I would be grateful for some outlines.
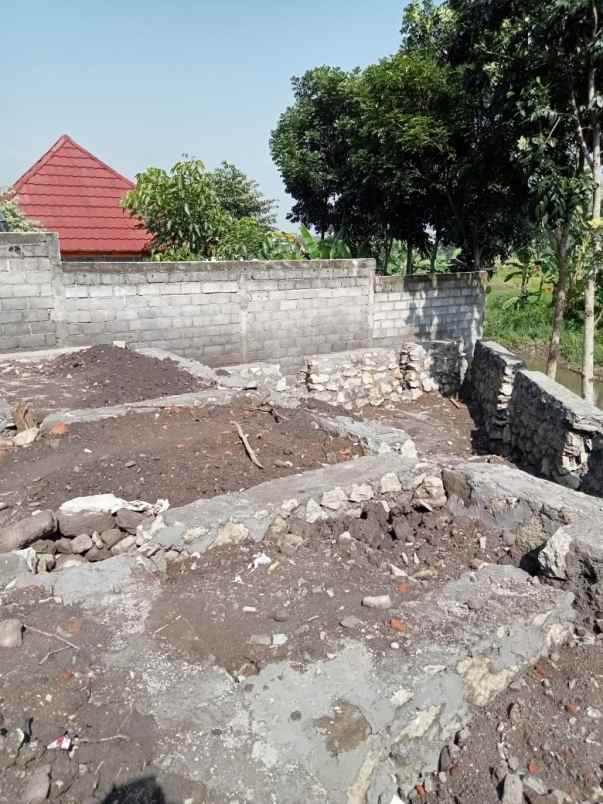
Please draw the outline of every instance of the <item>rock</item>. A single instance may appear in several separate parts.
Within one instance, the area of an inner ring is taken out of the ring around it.
[[[340,624],[343,628],[350,629],[356,629],[361,628],[364,624],[362,620],[352,615],[344,617],[340,622]]]
[[[119,510],[128,507],[128,501],[119,498],[112,494],[100,494],[90,496],[74,498],[63,503],[60,507],[60,512],[65,513],[80,513],[84,512],[107,513],[115,513]]]
[[[56,564],[55,558],[53,554],[39,554],[36,567],[36,572],[39,574],[44,574],[49,572],[53,570]]]
[[[369,608],[382,609],[388,609],[392,607],[392,602],[390,596],[386,594],[387,595],[373,596],[367,596],[363,597],[362,601],[362,605]]]
[[[68,555],[72,554],[72,547],[71,540],[67,538],[63,537],[55,541],[55,552],[59,554],[63,554]]]
[[[103,531],[100,535],[101,540],[104,546],[110,549],[113,547],[125,537],[124,532],[117,528],[112,528]]]
[[[77,555],[71,555],[61,554],[56,556],[56,564],[55,568],[57,571],[85,565],[88,563],[83,556]]]
[[[400,492],[402,488],[401,484],[397,476],[394,472],[390,472],[382,477],[380,483],[380,489],[383,494],[392,494]]]
[[[18,433],[14,436],[13,442],[15,446],[20,447],[26,447],[31,445],[36,439],[39,433],[39,427],[32,427],[34,428],[29,428]]]
[[[412,540],[412,530],[405,516],[398,516],[394,518],[392,527],[396,538],[397,539],[404,542]]]
[[[288,639],[287,635],[282,633],[273,634],[272,639],[272,647],[282,647],[287,643]]]
[[[239,544],[245,541],[249,535],[248,529],[240,523],[236,523],[231,521],[222,526],[217,532],[217,536],[213,544],[214,547],[232,544]]]
[[[41,539],[32,543],[30,546],[37,554],[54,554],[56,551],[56,540],[46,539]]]
[[[39,804],[46,799],[50,790],[50,783],[51,765],[48,764],[37,767],[29,779],[26,786],[21,800],[23,804]]]
[[[330,510],[337,511],[347,504],[347,497],[344,491],[339,486],[333,489],[324,493],[321,498],[321,506]]]
[[[273,615],[273,619],[277,622],[287,622],[290,618],[290,612],[286,609],[280,609],[275,611]]]
[[[99,548],[95,546],[90,549],[86,555],[86,559],[91,562],[95,562],[105,560],[111,558],[112,554],[110,550],[106,548]]]
[[[384,539],[385,535],[380,525],[376,520],[372,519],[356,519],[350,522],[349,527],[349,531],[352,537],[357,540],[365,543],[372,547],[379,545]]]
[[[0,648],[12,648],[19,647],[22,643],[22,639],[23,625],[21,621],[15,618],[11,618],[0,621]]]
[[[567,579],[567,557],[570,551],[573,539],[566,529],[561,527],[552,536],[538,555],[538,561],[544,573],[555,578],[562,579]]]
[[[326,516],[325,513],[314,499],[309,499],[305,508],[304,518],[307,523],[312,524],[320,520],[324,520]]]
[[[280,552],[288,556],[294,555],[304,542],[303,538],[300,535],[292,533],[288,533],[281,537],[278,545]]]
[[[145,522],[148,517],[148,515],[137,512],[125,508],[117,511],[116,516],[116,523],[119,528],[131,534],[135,535],[137,531],[137,527]]]
[[[349,500],[356,503],[371,500],[374,496],[374,492],[370,485],[366,484],[357,484],[352,487],[348,495]]]
[[[503,789],[502,804],[523,804],[524,800],[523,793],[523,785],[520,777],[516,774],[512,773],[508,773],[504,778]]]
[[[390,564],[389,567],[391,576],[395,578],[407,578],[408,574],[405,571],[393,564]]]
[[[260,646],[268,647],[272,646],[272,636],[265,634],[257,634],[255,635],[251,635],[249,639],[249,644]]]
[[[56,526],[54,515],[52,511],[43,511],[18,522],[0,531],[0,552],[7,552],[20,549],[42,538],[55,532]]]
[[[136,539],[133,535],[128,535],[111,548],[111,553],[114,555],[121,555],[127,553],[128,551],[136,546]]]
[[[287,520],[283,517],[279,515],[274,519],[269,527],[266,532],[266,538],[278,538],[281,534],[286,533],[288,529],[288,525]]]
[[[109,513],[91,511],[75,513],[65,513],[60,510],[57,515],[58,528],[61,534],[66,537],[75,537],[81,534],[90,534],[95,531],[102,532],[113,527],[113,518]]]
[[[93,541],[91,537],[85,533],[84,533],[77,536],[72,540],[71,545],[73,554],[81,554],[85,553],[93,547],[94,545]]]
[[[531,775],[526,775],[523,780],[524,790],[524,794],[528,797],[530,792],[541,796],[548,794],[548,789],[542,781],[538,777]]]

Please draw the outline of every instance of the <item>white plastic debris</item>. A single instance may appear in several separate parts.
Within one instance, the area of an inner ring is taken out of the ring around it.
[[[273,560],[269,556],[264,553],[260,553],[254,557],[253,562],[253,568],[254,570],[261,566],[267,566],[271,564]]]
[[[62,750],[69,751],[71,747],[72,742],[70,737],[66,734],[62,735],[63,736],[58,737],[49,744],[47,746],[47,750]]]
[[[287,634],[279,633],[272,636],[272,643],[273,647],[280,647],[286,644],[288,640]]]

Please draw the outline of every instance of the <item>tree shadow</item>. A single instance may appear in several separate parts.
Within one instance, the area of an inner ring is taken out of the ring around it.
[[[155,776],[146,776],[131,781],[112,789],[102,800],[102,804],[177,804],[173,801],[168,801],[161,786],[157,781]]]

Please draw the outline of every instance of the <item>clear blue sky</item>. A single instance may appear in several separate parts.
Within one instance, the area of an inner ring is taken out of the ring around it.
[[[170,0],[5,0],[1,4],[0,91],[2,124],[0,128],[0,187],[11,184],[64,132],[129,178],[150,165],[169,167],[183,153],[195,155],[212,168],[222,160],[232,161],[259,181],[265,194],[278,199],[282,224],[290,204],[269,154],[268,137],[280,114],[291,101],[290,77],[323,63],[348,68],[365,65],[397,50],[404,0],[307,0],[303,2],[223,0],[189,2]]]

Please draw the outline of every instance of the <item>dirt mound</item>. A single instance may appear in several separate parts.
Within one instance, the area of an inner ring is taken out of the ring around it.
[[[80,388],[80,400],[87,407],[101,406],[140,401],[156,397],[197,391],[208,386],[182,369],[172,360],[151,358],[127,349],[106,345],[97,345],[88,349],[59,356],[46,365],[45,373],[48,377],[68,380],[70,385],[77,384]]]

